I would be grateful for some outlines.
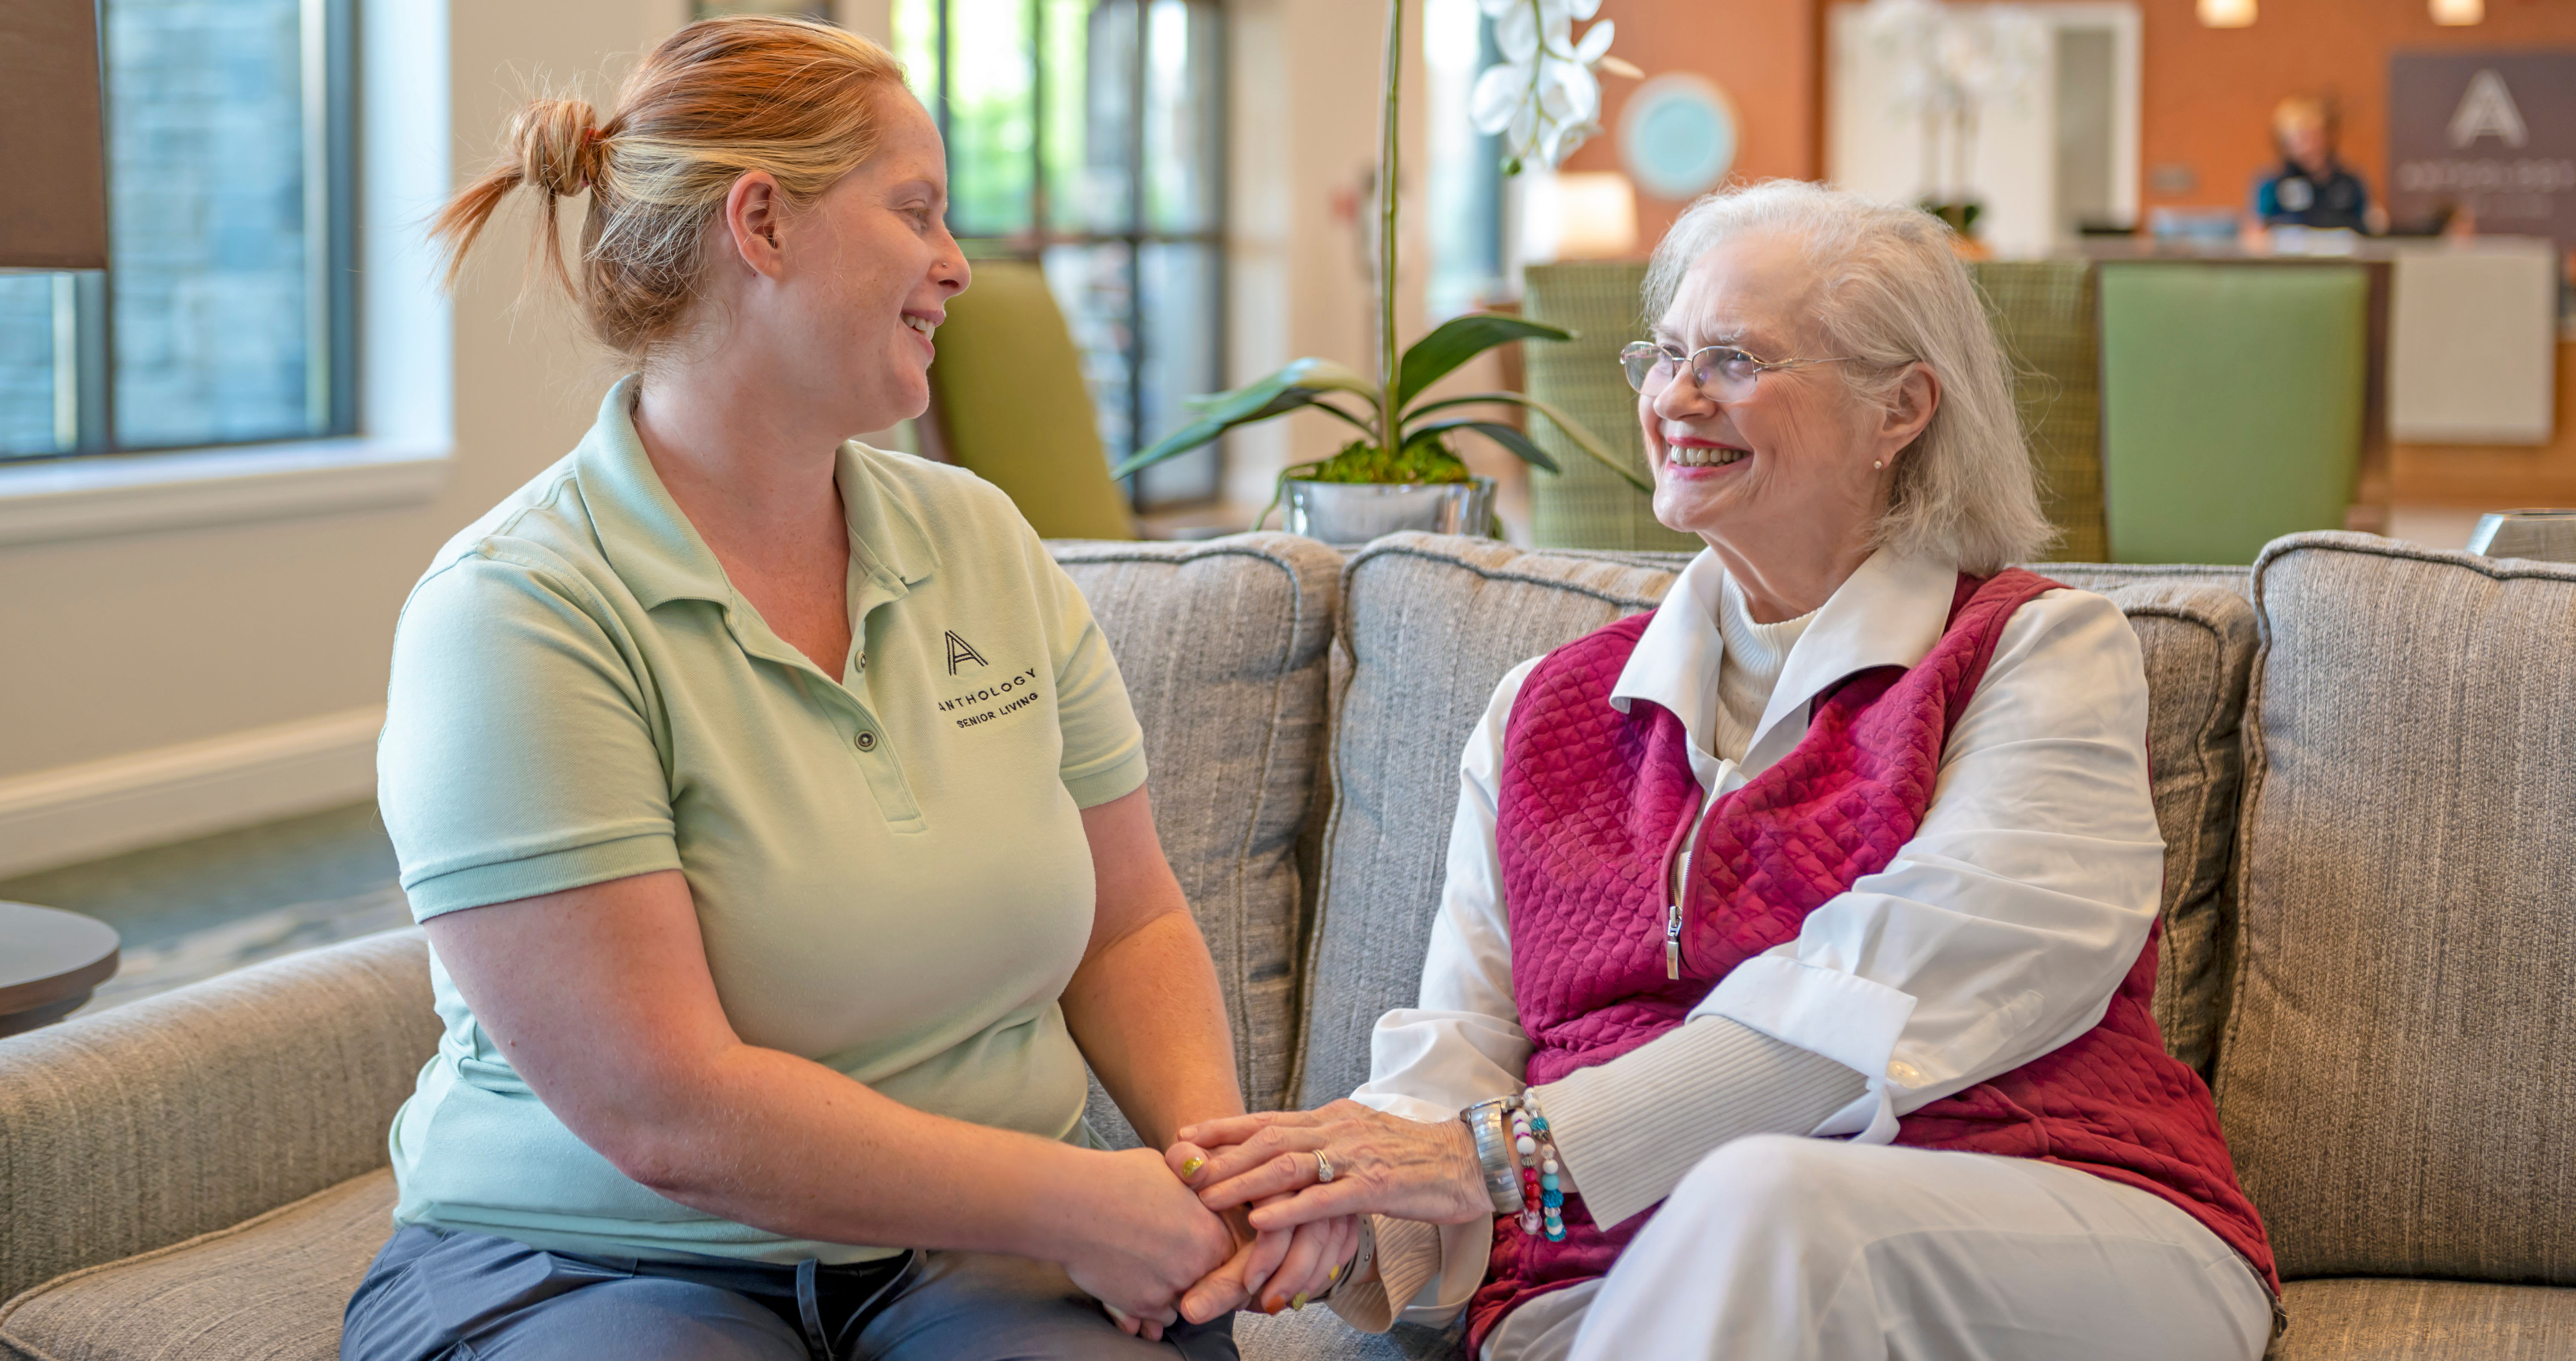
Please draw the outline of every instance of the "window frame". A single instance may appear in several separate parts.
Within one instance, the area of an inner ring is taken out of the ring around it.
[[[116,439],[114,394],[115,188],[117,170],[111,154],[107,169],[110,260],[106,270],[50,272],[56,281],[57,386],[72,407],[74,440],[69,448],[0,456],[0,467],[166,455],[194,450],[285,449],[321,441],[345,442],[359,434],[360,363],[356,255],[358,181],[357,0],[299,0],[299,89],[303,112],[304,216],[307,335],[307,413],[313,427],[303,433],[168,444],[122,444]],[[102,88],[107,80],[113,35],[101,2],[99,53]],[[59,341],[67,325],[73,340],[70,384],[63,384]],[[101,101],[106,146],[113,148],[114,94]]]
[[[1024,232],[1005,234],[959,232],[952,200],[949,226],[969,258],[1008,259],[1040,264],[1049,248],[1119,246],[1126,252],[1127,308],[1124,321],[1132,346],[1125,368],[1126,448],[1109,450],[1113,464],[1147,446],[1163,432],[1146,432],[1145,362],[1149,351],[1143,256],[1147,246],[1177,245],[1206,247],[1212,263],[1210,333],[1214,339],[1213,367],[1221,377],[1229,372],[1230,268],[1226,247],[1231,192],[1230,97],[1231,17],[1221,0],[1180,0],[1213,26],[1211,88],[1215,131],[1210,210],[1203,227],[1186,231],[1154,230],[1149,224],[1146,165],[1148,69],[1153,0],[1130,0],[1134,24],[1126,141],[1128,199],[1124,230],[1068,230],[1056,226],[1047,171],[1047,6],[1043,0],[1022,0],[1028,13],[1030,227]],[[925,0],[933,11],[936,97],[931,110],[944,146],[952,143],[950,96],[953,86],[952,6],[959,0]],[[1148,509],[1142,472],[1123,479],[1131,508]],[[1210,502],[1224,499],[1224,456],[1221,440],[1213,446],[1217,463]],[[1157,509],[1200,502],[1153,502]]]

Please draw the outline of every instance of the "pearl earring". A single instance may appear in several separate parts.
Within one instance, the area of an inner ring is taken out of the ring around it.
[[[1873,462],[1873,470],[1884,470],[1884,460],[1877,460]]]

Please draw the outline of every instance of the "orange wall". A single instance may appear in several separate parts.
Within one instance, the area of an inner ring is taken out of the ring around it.
[[[1604,0],[1598,16],[1618,23],[1613,52],[1653,76],[1673,71],[1697,73],[1715,82],[1734,104],[1740,129],[1733,176],[1811,178],[1821,173],[1816,0]],[[1626,99],[1639,82],[1613,76],[1604,78],[1604,133],[1571,156],[1563,168],[1572,171],[1617,170],[1616,122]],[[1640,195],[1638,203],[1640,252],[1653,247],[1685,204]]]
[[[2188,164],[2199,180],[2190,192],[2158,194],[2151,183],[2141,187],[2143,204],[2238,205],[2248,198],[2255,175],[2275,160],[2268,133],[2270,112],[2280,99],[2291,94],[2332,94],[2342,110],[2341,156],[2384,202],[2387,61],[2393,51],[2576,46],[2576,4],[2568,0],[2486,0],[2486,21],[2476,26],[2444,28],[2430,22],[2426,0],[2259,0],[2259,20],[2245,29],[2211,29],[2196,22],[2193,0],[2139,0],[2144,22],[2142,137],[2142,170],[2162,164]]]

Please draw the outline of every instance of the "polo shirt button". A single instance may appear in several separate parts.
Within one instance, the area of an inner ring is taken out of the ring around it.
[[[854,736],[854,743],[858,750],[863,752],[872,751],[877,741],[876,735],[872,731],[862,730]]]

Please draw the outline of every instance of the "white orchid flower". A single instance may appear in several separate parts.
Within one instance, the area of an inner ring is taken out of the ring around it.
[[[1471,118],[1479,133],[1503,135],[1511,171],[1530,161],[1553,168],[1591,136],[1601,133],[1599,71],[1634,77],[1643,73],[1607,53],[1616,31],[1614,21],[1591,23],[1578,42],[1571,31],[1574,22],[1592,20],[1600,0],[1479,0],[1483,12],[1493,20],[1496,44],[1503,60],[1480,74],[1471,94]]]

